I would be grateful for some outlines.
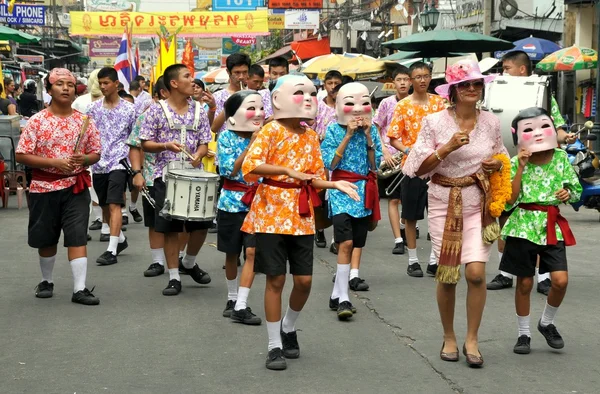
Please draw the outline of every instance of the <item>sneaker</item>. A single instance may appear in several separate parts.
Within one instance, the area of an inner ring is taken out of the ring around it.
[[[142,222],[143,220],[143,218],[137,209],[129,209],[129,211],[132,216],[132,217],[136,223]]]
[[[529,336],[525,335],[520,335],[513,349],[513,352],[517,354],[529,354],[531,350],[530,345],[531,339]]]
[[[228,300],[226,304],[226,306],[222,314],[223,317],[230,318],[234,309],[236,301],[232,300]]]
[[[337,310],[339,306],[339,298],[335,298],[335,299],[330,298],[329,301],[329,308],[334,311],[338,311]],[[351,305],[351,309],[353,314],[357,313],[357,311],[356,307],[352,304]]]
[[[280,334],[282,342],[283,348],[283,354],[285,358],[294,359],[299,358],[300,352],[299,346],[297,338],[297,331],[293,331],[286,334],[283,330],[280,330]]]
[[[392,253],[395,255],[401,255],[405,253],[405,246],[403,242],[398,242],[400,243],[396,243],[394,248],[393,249]]]
[[[558,332],[554,324],[550,324],[545,327],[541,326],[541,318],[538,323],[538,330],[545,338],[549,346],[555,349],[562,349],[564,346],[564,342],[561,335]]]
[[[354,291],[368,291],[369,289],[369,285],[362,279],[357,277],[352,279],[349,282],[349,288]]]
[[[100,242],[109,242],[110,240],[110,234],[101,234],[100,237]]]
[[[340,321],[345,321],[352,317],[353,316],[352,309],[352,304],[348,301],[344,301],[340,303],[337,309],[337,316]]]
[[[179,272],[183,271],[186,274],[190,275],[194,281],[200,284],[208,284],[211,282],[211,278],[209,274],[205,271],[199,268],[196,263],[193,268],[189,269],[185,268],[182,263],[179,267]]]
[[[183,266],[183,257],[179,257],[179,265],[178,270],[179,268],[179,274],[184,275],[188,275],[188,272],[190,271],[185,270],[185,268]],[[224,266],[223,268],[225,268]]]
[[[127,237],[125,240],[117,245],[117,256],[124,250],[128,247]]]
[[[332,254],[336,255],[338,254],[338,250],[337,245],[336,243],[332,243],[329,250]]]
[[[168,286],[164,289],[163,288],[162,294],[166,296],[173,296],[178,295],[181,291],[181,282],[175,279],[173,279],[168,282]]]
[[[275,348],[270,350],[267,357],[265,365],[267,369],[274,370],[284,370],[288,367],[282,351],[280,348]]]
[[[100,230],[102,227],[102,221],[99,219],[97,219],[93,221],[89,227],[89,230],[93,231],[96,230]]]
[[[546,295],[544,296],[548,296],[551,286],[551,281],[550,279],[546,279],[537,284],[537,292]]]
[[[53,292],[54,284],[47,281],[41,281],[37,286],[35,290],[35,296],[38,298],[50,298],[53,296]]]
[[[91,235],[88,233],[87,236],[87,241],[91,241],[92,239]]]
[[[106,266],[107,265],[112,265],[118,263],[117,258],[112,252],[106,251],[101,255],[101,256],[97,258],[96,262],[100,265]]]
[[[122,214],[122,225],[128,225],[129,223],[128,217],[125,213],[123,216]]]
[[[410,265],[409,265],[407,269],[407,274],[412,277],[423,277],[423,272],[419,263],[414,263]]]
[[[326,248],[327,244],[324,232],[323,230],[317,230],[315,238],[315,245],[319,248]]]
[[[503,274],[499,274],[491,281],[486,286],[488,290],[498,290],[507,288],[511,288],[513,285],[513,280],[512,278],[508,278],[502,275]]]
[[[86,288],[83,289],[85,290],[81,290],[75,293],[73,293],[71,302],[72,301],[74,303],[78,303],[84,305],[97,305],[100,303],[99,299],[95,297],[92,293],[93,289],[92,287],[92,291],[91,291]]]
[[[231,319],[235,322],[244,324],[249,325],[260,325],[262,322],[261,318],[252,313],[252,309],[248,307],[240,310],[234,310],[231,314]]]
[[[155,277],[164,274],[165,270],[164,266],[159,264],[160,263],[154,263],[150,265],[146,271],[144,271],[144,276],[147,277]]]
[[[426,271],[426,274],[435,278],[438,267],[438,265],[436,264],[428,264]]]

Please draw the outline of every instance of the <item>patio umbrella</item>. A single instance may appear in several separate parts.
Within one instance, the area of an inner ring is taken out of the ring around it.
[[[494,55],[496,59],[500,59],[507,53],[514,51],[522,51],[528,54],[531,60],[537,61],[542,60],[545,56],[561,49],[559,45],[551,41],[531,36],[527,38],[513,42],[515,46],[513,49],[506,51],[496,51]]]
[[[576,70],[593,69],[597,67],[598,57],[597,51],[592,49],[575,46],[564,48],[551,54],[545,58],[536,65],[536,68],[546,72],[559,71],[569,71]]]
[[[227,83],[229,78],[226,68],[219,68],[206,73],[202,78],[202,80],[206,83]],[[223,82],[223,78],[225,78],[225,81]]]
[[[332,54],[328,54],[330,55],[325,55],[314,58],[305,63],[301,70],[302,73],[307,74],[315,75],[316,74],[324,74],[333,69],[344,59],[344,55]]]
[[[33,43],[37,43],[42,39],[40,38],[21,31],[10,28],[6,26],[0,26],[0,40],[7,40],[12,41],[23,44]]]
[[[386,63],[392,64],[395,62],[387,62],[379,60],[375,60],[360,58],[358,59],[347,59],[340,63],[336,68],[341,74],[349,76],[357,80],[364,79],[368,79],[381,77],[386,74]]]

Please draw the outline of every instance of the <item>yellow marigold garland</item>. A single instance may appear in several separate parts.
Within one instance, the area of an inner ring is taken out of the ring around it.
[[[504,154],[497,154],[492,157],[501,161],[503,166],[501,171],[492,173],[489,178],[490,183],[492,200],[489,207],[490,213],[493,217],[499,217],[504,210],[506,203],[512,197],[511,170],[510,158]]]

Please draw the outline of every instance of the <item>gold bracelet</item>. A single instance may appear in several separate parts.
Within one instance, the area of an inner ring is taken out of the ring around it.
[[[437,159],[441,162],[444,160],[440,157],[440,156],[437,150],[435,150],[434,153]]]
[[[343,157],[336,149],[335,154],[335,155],[339,157],[339,158],[343,158]]]

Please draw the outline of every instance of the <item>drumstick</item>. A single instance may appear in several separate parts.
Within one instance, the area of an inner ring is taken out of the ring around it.
[[[371,92],[369,96],[372,97],[377,90],[378,90],[379,86],[375,86],[375,87],[372,92]]]
[[[73,153],[76,153],[79,147],[79,145],[83,136],[87,130],[89,126],[90,120],[89,116],[85,115],[82,116],[83,121],[82,128],[76,142]]]
[[[182,146],[181,148],[181,152],[185,154],[191,161],[195,160],[195,158],[186,148]]]

